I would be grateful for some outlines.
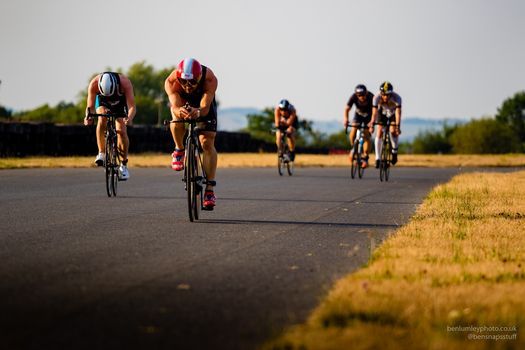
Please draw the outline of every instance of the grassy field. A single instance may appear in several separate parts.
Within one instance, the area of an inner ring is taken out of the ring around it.
[[[510,173],[474,173],[458,175],[446,184],[438,186],[431,192],[410,222],[398,231],[376,250],[367,266],[339,281],[305,323],[291,328],[278,339],[266,344],[265,349],[519,349],[525,349],[525,171]]]
[[[525,154],[510,154],[508,155],[400,155],[397,166],[436,167],[514,167],[525,166]],[[15,158],[0,158],[0,169],[21,168],[79,167],[93,167],[94,156],[89,157],[37,157]],[[221,153],[219,157],[218,167],[222,168],[239,167],[275,167],[277,161],[275,153]],[[348,156],[344,155],[307,155],[299,154],[296,159],[296,167],[340,167],[349,166]],[[169,167],[171,162],[169,154],[142,154],[138,155],[130,154],[130,168],[137,167]],[[375,156],[371,156],[371,163]]]

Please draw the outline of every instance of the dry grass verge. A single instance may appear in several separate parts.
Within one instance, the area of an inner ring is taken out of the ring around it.
[[[435,188],[417,211],[414,218],[376,250],[368,266],[340,280],[326,298],[303,325],[295,326],[278,339],[266,345],[267,349],[513,349],[525,349],[525,171],[511,173],[474,173],[458,175],[448,183]],[[490,327],[509,327],[499,329]]]
[[[525,154],[512,154],[510,155],[400,155],[398,166],[435,167],[496,167],[501,166],[512,167],[525,166]],[[89,167],[93,166],[94,157],[38,157],[16,158],[0,158],[0,169],[21,168],[56,168],[65,167],[69,168],[80,167]],[[275,154],[271,153],[221,153],[219,157],[219,167],[223,168],[236,167],[275,167],[277,162]],[[296,167],[344,167],[349,165],[347,155],[314,155],[298,154],[296,161]],[[130,154],[130,167],[169,167],[171,160],[168,154],[142,154],[136,155]],[[371,155],[371,163],[375,157]]]

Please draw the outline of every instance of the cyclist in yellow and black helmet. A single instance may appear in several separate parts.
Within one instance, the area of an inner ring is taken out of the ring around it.
[[[379,161],[382,147],[381,140],[384,127],[381,125],[386,123],[387,119],[396,118],[390,122],[394,124],[390,127],[392,146],[392,165],[397,163],[398,140],[401,130],[402,100],[401,96],[394,92],[392,84],[386,80],[380,86],[378,94],[374,96],[371,121],[368,125],[372,134],[375,122],[382,123],[378,125],[375,141],[376,163],[376,168],[379,168]]]

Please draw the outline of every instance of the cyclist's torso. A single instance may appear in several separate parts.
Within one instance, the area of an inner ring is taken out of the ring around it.
[[[395,115],[395,111],[397,108],[401,108],[402,100],[400,96],[393,91],[390,97],[386,102],[383,102],[381,98],[381,94],[375,95],[373,102],[373,106],[378,108],[380,113],[384,115],[389,118]]]
[[[287,120],[292,117],[292,116],[295,112],[296,116],[295,120],[292,126],[296,129],[298,128],[298,118],[296,112],[296,110],[294,106],[290,104],[289,108],[287,109],[288,113],[282,112],[280,110],[280,118]]]
[[[205,93],[204,85],[205,86],[207,72],[208,68],[202,64],[202,75],[200,80],[197,86],[193,91],[189,93],[185,92],[182,88],[178,92],[182,99],[186,102],[191,106],[195,108],[199,108],[201,104],[202,99]],[[208,119],[209,123],[200,126],[202,130],[211,131],[216,131],[217,123],[217,110],[216,101],[215,97],[214,97],[208,113],[206,116],[202,116],[202,118]]]
[[[368,91],[366,97],[366,98],[362,103],[359,99],[355,93],[351,96],[347,104],[351,109],[353,105],[355,105],[355,111],[356,115],[362,117],[367,118],[371,117],[373,104],[374,96],[371,92]]]

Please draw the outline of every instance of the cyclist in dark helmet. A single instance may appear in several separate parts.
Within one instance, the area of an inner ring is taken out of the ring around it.
[[[89,84],[88,89],[86,116],[84,120],[84,125],[89,125],[93,123],[92,119],[88,118],[88,114],[95,112],[99,114],[116,113],[128,116],[125,118],[117,118],[116,123],[119,153],[122,155],[122,163],[119,170],[119,176],[121,180],[127,180],[129,177],[129,172],[127,168],[128,160],[129,140],[126,126],[130,124],[135,116],[136,112],[136,107],[132,83],[125,75],[114,72],[105,72],[95,76]],[[99,152],[95,160],[95,164],[99,166],[103,166],[105,157],[105,134],[107,122],[106,118],[100,117],[98,118],[96,135]]]
[[[282,99],[279,103],[275,108],[274,112],[275,126],[277,128],[276,137],[276,142],[278,149],[279,155],[282,155],[282,151],[280,143],[281,137],[281,133],[285,133],[288,135],[287,139],[290,152],[291,161],[293,162],[295,159],[295,134],[298,128],[298,119],[295,107],[286,99]]]
[[[355,105],[355,113],[351,123],[351,129],[349,137],[351,148],[353,151],[353,145],[357,130],[359,124],[363,122],[367,125],[370,121],[372,116],[372,105],[374,96],[369,90],[368,92],[365,85],[360,84],[355,87],[354,92],[349,99],[344,111],[344,127],[346,128],[349,124],[349,113],[352,107]],[[364,152],[362,166],[365,169],[368,165],[370,142],[370,133],[367,127],[364,134]],[[350,161],[352,158],[352,152],[351,150]]]
[[[393,85],[389,82],[385,81],[380,85],[378,94],[374,96],[373,105],[372,118],[369,124],[370,131],[372,134],[374,127],[374,123],[377,121],[383,124],[389,119],[395,124],[390,127],[392,146],[392,165],[397,163],[398,140],[401,133],[402,100],[401,96],[394,92]],[[379,168],[379,163],[382,145],[381,140],[384,127],[382,125],[378,125],[375,141],[376,163],[376,168]]]

